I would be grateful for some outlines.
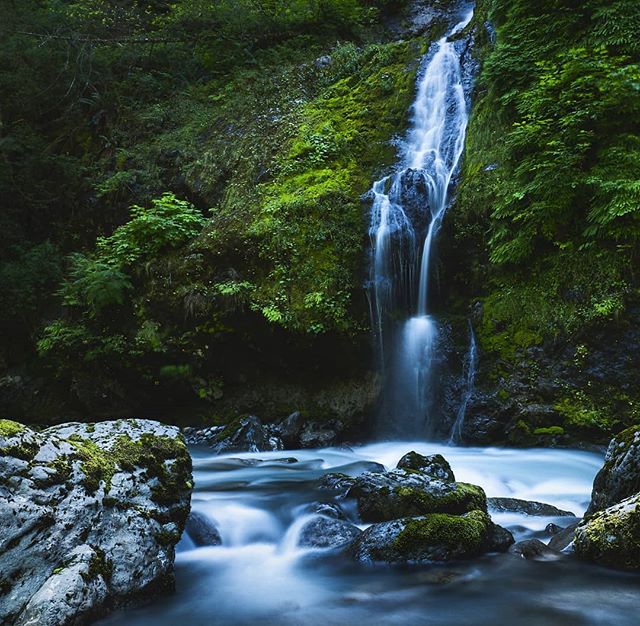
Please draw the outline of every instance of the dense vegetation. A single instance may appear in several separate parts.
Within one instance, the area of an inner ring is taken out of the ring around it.
[[[0,82],[2,121],[2,175],[1,322],[5,331],[0,360],[10,371],[35,371],[92,410],[116,411],[139,410],[136,401],[158,391],[159,404],[171,393],[208,402],[221,396],[226,378],[241,381],[273,366],[297,370],[283,356],[287,340],[294,343],[303,363],[316,360],[309,351],[318,335],[354,338],[367,330],[366,304],[362,293],[366,208],[361,199],[374,175],[394,160],[393,137],[404,128],[423,42],[392,42],[381,23],[403,3],[380,0],[204,1],[59,2],[53,1],[3,4],[4,41],[0,49]],[[281,355],[270,349],[274,332],[281,338]]]
[[[168,402],[196,404],[186,413],[227,419],[238,407],[220,405],[233,389],[267,379],[301,379],[321,386],[324,378],[358,376],[368,367],[368,316],[364,288],[367,240],[366,189],[395,158],[394,140],[406,126],[418,61],[441,26],[416,38],[408,30],[390,31],[409,3],[398,0],[87,0],[7,0],[1,4],[0,83],[0,294],[2,413],[21,418],[90,413],[159,413]],[[449,215],[441,243],[449,297],[441,309],[468,316],[469,305],[480,299],[483,313],[475,320],[482,348],[495,357],[484,375],[507,401],[514,368],[528,381],[538,364],[528,351],[569,345],[576,379],[551,398],[558,416],[541,427],[549,435],[576,425],[585,432],[608,432],[640,419],[640,397],[627,383],[595,382],[585,374],[596,334],[601,343],[634,324],[639,298],[637,274],[640,232],[640,5],[632,0],[547,1],[479,0],[475,20],[475,52],[481,61],[456,208]],[[433,7],[446,12],[452,3],[434,0]]]
[[[574,364],[578,370],[590,353],[590,338],[601,328],[636,324],[628,314],[637,308],[639,289],[637,271],[640,254],[640,96],[640,6],[637,2],[605,0],[536,2],[495,0],[479,3],[479,18],[494,26],[483,33],[481,73],[469,132],[459,200],[453,218],[459,247],[473,251],[456,282],[482,298],[483,314],[479,329],[482,346],[500,356],[495,376],[502,376],[516,364],[522,364],[527,348],[540,345],[551,347],[570,338],[575,348]],[[598,380],[582,388],[566,390],[555,406],[566,423],[606,430],[640,418],[637,391],[604,385]]]

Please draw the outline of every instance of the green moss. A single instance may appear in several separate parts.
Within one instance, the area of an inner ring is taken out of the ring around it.
[[[475,485],[459,482],[452,485],[453,489],[441,492],[430,493],[425,489],[410,487],[397,487],[394,492],[400,501],[397,511],[403,511],[400,516],[405,515],[417,515],[431,513],[461,514],[474,510],[487,511],[486,495],[483,489]]]
[[[407,521],[405,526],[394,542],[394,547],[400,554],[409,555],[419,550],[421,546],[443,546],[452,551],[459,552],[469,555],[481,553],[486,542],[487,533],[490,520],[486,513],[478,510],[470,512],[463,516],[459,516],[435,513],[422,518]]]
[[[136,441],[124,435],[119,436],[111,450],[102,449],[93,442],[76,435],[69,438],[69,443],[74,447],[76,456],[81,460],[81,470],[85,477],[83,483],[88,492],[95,492],[103,482],[105,494],[110,491],[113,475],[119,470],[132,471],[136,468],[145,468],[149,479],[157,478],[157,483],[152,488],[153,499],[159,504],[167,504],[173,501],[176,494],[187,488],[191,470],[191,460],[185,445],[181,440],[165,436],[158,436],[145,433]]]
[[[10,438],[24,431],[25,427],[21,424],[17,422],[5,419],[0,419],[0,437]]]
[[[565,420],[564,424],[566,428],[570,428],[579,431],[591,431],[610,432],[617,420],[607,412],[606,407],[599,408],[595,406],[592,400],[582,392],[578,391],[572,396],[565,397],[559,400],[554,407]]]
[[[534,429],[534,435],[547,436],[559,436],[565,434],[564,428],[560,426],[551,426],[549,427],[542,427]]]

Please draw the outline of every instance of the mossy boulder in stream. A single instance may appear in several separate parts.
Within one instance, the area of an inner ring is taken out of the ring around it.
[[[513,538],[509,532],[492,523],[488,515],[484,511],[474,510],[460,516],[445,514],[433,514],[421,517],[405,518],[372,525],[357,539],[351,549],[353,558],[361,562],[388,562],[393,563],[435,561],[446,561],[471,558],[492,551],[506,551],[513,542]]]
[[[486,496],[482,488],[470,484],[443,481],[417,471],[400,470],[396,469],[385,473],[368,472],[356,478],[347,495],[357,500],[359,514],[363,521],[374,522],[385,521],[408,516],[424,515],[431,513],[444,513],[458,515],[475,510],[486,512],[487,508]]]
[[[619,569],[636,571],[640,571],[640,494],[636,494],[617,504],[595,514],[578,526],[575,533],[574,546],[576,555],[583,559]]]
[[[63,626],[85,623],[100,616],[115,606],[172,587],[175,546],[182,534],[189,511],[192,485],[191,460],[184,441],[177,428],[148,420],[122,420],[92,424],[69,423],[37,432],[11,421],[1,420],[0,425],[0,525],[3,530],[0,540],[0,622],[16,625]]]

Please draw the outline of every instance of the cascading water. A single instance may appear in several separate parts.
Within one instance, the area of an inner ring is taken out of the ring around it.
[[[465,360],[463,373],[464,385],[464,390],[459,408],[450,434],[449,443],[452,444],[458,443],[462,437],[462,431],[467,407],[473,393],[474,389],[478,358],[477,342],[471,321],[469,321],[469,348]]]
[[[417,95],[412,110],[412,126],[404,145],[403,156],[398,171],[375,182],[371,191],[373,199],[370,230],[372,253],[370,284],[372,321],[377,337],[380,365],[386,379],[386,400],[390,408],[383,412],[391,417],[382,425],[387,435],[400,433],[404,436],[428,436],[433,434],[434,383],[435,365],[441,357],[438,348],[439,332],[437,323],[430,313],[429,288],[433,244],[448,206],[450,185],[463,150],[468,118],[461,61],[461,49],[465,43],[451,40],[471,21],[474,12],[470,11],[451,31],[436,43],[418,83]],[[404,320],[400,325],[395,321],[399,316]]]

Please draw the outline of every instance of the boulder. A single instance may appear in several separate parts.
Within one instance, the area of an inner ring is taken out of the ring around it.
[[[339,549],[344,548],[353,542],[362,532],[358,527],[348,522],[319,515],[311,518],[301,529],[298,541],[299,546],[308,548]]]
[[[340,436],[344,430],[344,426],[342,422],[338,420],[330,420],[326,422],[309,421],[305,423],[300,434],[299,441],[300,448],[321,448],[335,446],[339,443]]]
[[[574,513],[556,508],[555,506],[535,501],[530,501],[513,498],[506,498],[499,497],[488,499],[488,506],[491,511],[498,512],[511,512],[520,513],[532,516],[546,516],[553,517],[570,516],[575,517]]]
[[[640,425],[626,430],[619,434],[611,441],[606,454],[604,465],[595,478],[590,504],[586,513],[588,517],[627,498],[640,492]]]
[[[636,494],[602,511],[597,512],[580,524],[575,530],[574,549],[577,556],[581,558],[614,568],[633,571],[640,571],[640,494]]]
[[[205,546],[214,546],[221,545],[222,542],[220,534],[214,523],[205,514],[198,511],[191,511],[186,523],[186,532],[196,547]]]
[[[80,624],[99,617],[114,606],[172,588],[175,547],[183,531],[189,511],[192,482],[190,457],[179,429],[148,420],[122,420],[92,424],[70,423],[37,432],[11,421],[0,420],[0,622],[16,625],[61,626]]]
[[[337,503],[329,502],[315,502],[308,505],[304,509],[306,513],[311,514],[322,515],[334,519],[347,521],[347,516],[341,507]]]
[[[449,464],[443,456],[438,454],[428,456],[424,456],[413,451],[404,455],[397,464],[397,469],[412,470],[419,471],[434,478],[448,482],[454,482],[455,478],[454,474]]]
[[[562,556],[560,552],[553,549],[537,539],[529,539],[515,543],[509,549],[510,553],[521,558],[529,560],[553,560]]]
[[[223,454],[237,452],[258,452],[283,450],[284,446],[280,438],[276,427],[272,425],[264,425],[256,416],[248,416],[233,421],[224,427],[216,426],[205,429],[189,429],[186,433],[187,444],[196,445],[205,445],[211,447],[216,454]]]
[[[347,492],[347,497],[356,499],[360,516],[363,521],[370,522],[387,521],[403,517],[424,515],[431,513],[445,513],[457,515],[476,510],[487,512],[486,494],[480,487],[465,483],[445,482],[419,472],[397,469],[384,473],[367,472],[355,478]]]
[[[513,539],[507,531],[495,526],[484,511],[472,511],[461,515],[435,514],[417,517],[399,519],[370,526],[356,540],[348,551],[355,560],[363,563],[382,562],[394,563],[444,561],[473,558],[487,552],[506,550]],[[506,532],[511,540],[505,544]]]

